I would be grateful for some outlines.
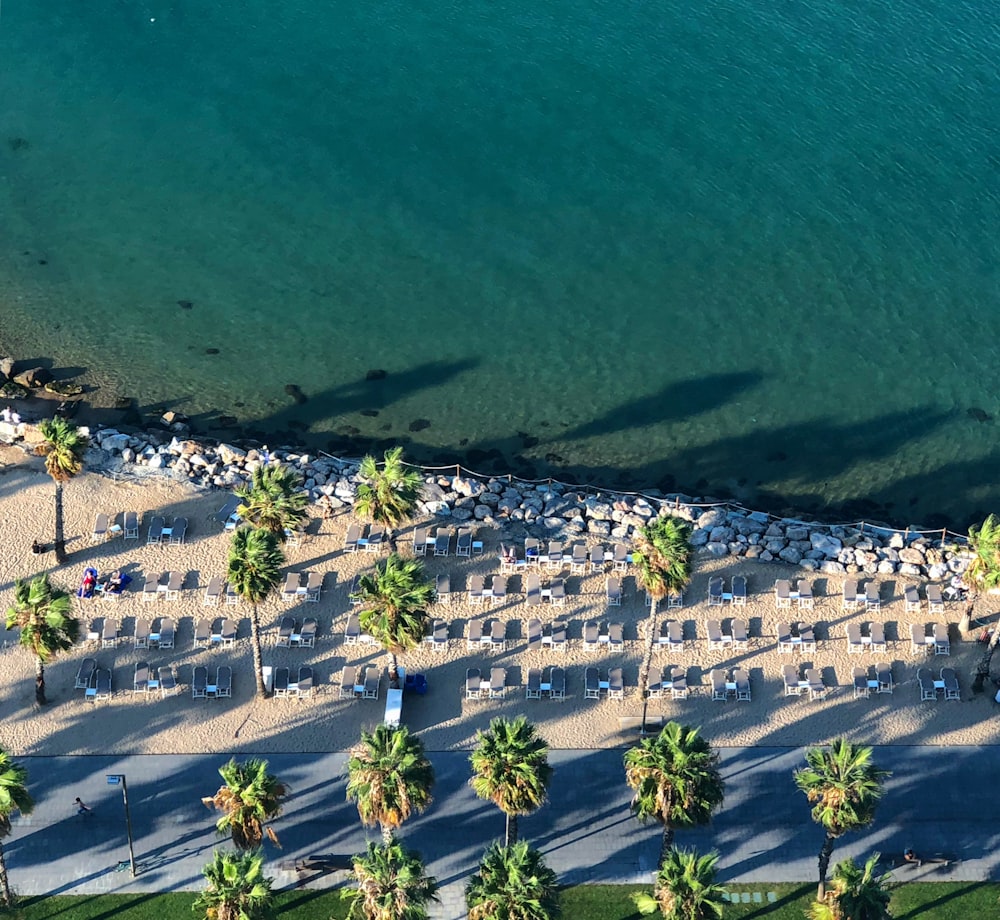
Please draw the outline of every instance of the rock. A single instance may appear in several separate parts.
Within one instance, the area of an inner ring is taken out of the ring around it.
[[[587,516],[595,520],[611,520],[613,509],[609,503],[599,501],[594,498],[587,498],[584,503]]]
[[[786,528],[785,535],[788,540],[798,542],[810,540],[810,533],[807,527],[800,525],[793,525]]]
[[[136,455],[135,451],[131,447],[126,447],[121,453],[122,458],[123,462],[130,464],[135,462]]]
[[[387,376],[387,372],[382,369],[371,369],[366,372],[365,379],[367,381],[377,381],[385,379]]]
[[[783,561],[792,565],[798,565],[802,560],[802,556],[801,552],[792,546],[788,546],[778,552],[778,557]]]
[[[763,551],[761,545],[751,545],[748,546],[745,554],[747,559],[755,559],[759,558]]]
[[[734,517],[730,522],[738,534],[747,535],[754,533],[758,534],[766,532],[766,527],[764,523],[751,518]]]
[[[546,516],[541,519],[545,528],[551,531],[560,529],[565,525],[565,520],[559,517],[550,516]]]
[[[746,552],[747,546],[746,544],[738,542],[735,542],[728,544],[728,554],[735,557],[742,556]]]
[[[283,391],[292,398],[296,404],[301,405],[308,402],[308,398],[296,384],[286,384]]]
[[[610,536],[611,528],[611,524],[605,520],[601,520],[589,519],[587,526],[588,532],[596,536],[605,537]]]
[[[817,572],[820,564],[815,560],[807,559],[803,559],[799,566],[805,571]]]
[[[10,357],[0,357],[0,377],[8,379],[12,377],[15,365],[14,359]]]
[[[697,527],[700,528],[710,530],[715,527],[724,525],[726,521],[726,515],[724,511],[719,509],[711,509],[701,514],[697,521]]]
[[[889,541],[889,547],[898,550],[904,548],[905,544],[905,540],[903,534],[895,531],[892,535]]]
[[[925,561],[924,554],[918,548],[911,546],[899,550],[899,558],[901,562],[913,565],[923,565]]]
[[[722,543],[729,542],[733,536],[733,528],[721,526],[716,526],[711,531],[709,538],[709,542],[714,543]]]
[[[701,528],[695,528],[690,539],[691,545],[694,547],[704,546],[709,540],[709,531]]]
[[[49,381],[44,384],[44,391],[63,397],[75,397],[83,394],[84,390],[82,385],[70,382],[56,381]]]
[[[224,443],[220,443],[218,447],[218,451],[221,461],[228,466],[241,463],[247,456],[247,452],[235,446]]]
[[[158,469],[163,468],[166,464],[166,460],[164,456],[160,454],[155,454],[148,460],[148,466],[153,469]]]
[[[473,516],[472,510],[468,508],[454,508],[451,513],[452,518],[457,521],[465,521],[470,520]]]
[[[473,513],[476,520],[482,521],[490,517],[491,513],[491,508],[483,504],[476,504],[473,510]]]
[[[835,537],[813,532],[810,536],[810,542],[814,549],[819,551],[828,557],[834,557],[840,552],[843,547],[842,541]]]
[[[921,566],[916,565],[909,563],[900,563],[898,567],[898,572],[900,575],[912,577],[919,577],[923,575],[923,570]]]
[[[50,372],[44,368],[40,367],[36,367],[22,372],[12,378],[14,382],[19,384],[24,387],[30,389],[42,387],[53,379]]]
[[[839,563],[834,561],[825,561],[820,566],[819,570],[822,574],[835,575],[842,575],[846,574],[846,567]]]
[[[877,566],[877,574],[884,575],[890,575],[895,574],[896,565],[892,562],[887,560],[881,560]]]
[[[772,562],[775,558],[773,554],[766,550],[764,550],[758,557],[759,561],[767,563]]]
[[[707,553],[712,556],[721,558],[728,554],[728,548],[726,544],[721,542],[707,542],[704,548]]]
[[[928,567],[927,568],[927,578],[932,581],[941,581],[946,579],[951,575],[946,565],[933,565]]]
[[[115,432],[101,438],[100,445],[101,449],[110,453],[120,453],[127,449],[129,445],[130,439],[128,435]]]
[[[29,391],[21,385],[8,380],[0,386],[0,397],[6,400],[19,399],[25,398],[29,395]]]

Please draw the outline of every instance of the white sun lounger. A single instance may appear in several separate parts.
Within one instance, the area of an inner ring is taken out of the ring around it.
[[[217,667],[216,687],[215,696],[217,698],[232,697],[232,668],[223,664]]]
[[[670,670],[671,690],[671,698],[674,700],[687,699],[689,695],[689,690],[686,679],[686,673],[682,667],[675,667]]]
[[[93,701],[106,700],[110,700],[113,692],[112,687],[112,672],[108,669],[99,669],[95,672],[94,687],[95,691]]]
[[[148,694],[149,689],[149,683],[150,671],[148,663],[144,661],[140,661],[135,664],[134,669],[133,694],[138,693]]]
[[[228,647],[234,646],[237,634],[237,622],[228,618],[223,618],[221,628],[221,646]]]
[[[196,623],[193,642],[195,647],[208,647],[211,643],[211,629],[212,625],[209,620],[201,618]]]
[[[480,699],[482,683],[480,669],[474,668],[468,668],[466,674],[466,699]]]
[[[937,700],[937,691],[934,685],[931,673],[927,668],[920,668],[917,672],[917,677],[921,701]]]
[[[735,669],[733,673],[733,678],[736,685],[736,701],[751,701],[751,691],[749,675],[747,671],[742,669]]]
[[[323,573],[319,572],[308,573],[306,587],[306,601],[313,603],[319,602],[321,594],[323,579]]]
[[[543,632],[541,619],[534,617],[528,620],[527,630],[528,652],[542,650],[542,636]]]
[[[551,667],[549,670],[549,678],[548,682],[550,686],[549,695],[551,699],[565,700],[565,672],[563,668],[559,667]]]
[[[848,648],[848,654],[862,654],[865,650],[865,646],[862,640],[860,625],[853,623],[848,623],[846,628]]]
[[[300,631],[298,645],[303,648],[310,648],[314,647],[318,628],[318,621],[311,617],[304,620]]]
[[[877,652],[887,652],[887,646],[883,624],[879,622],[872,622],[870,629],[870,651],[874,653]]]
[[[731,603],[735,606],[746,606],[747,600],[747,582],[746,577],[739,575],[732,576],[732,598]]]
[[[490,600],[492,606],[505,601],[507,590],[507,577],[500,575],[494,575],[492,579],[492,586]]]
[[[302,699],[311,697],[314,689],[314,673],[311,667],[303,665],[299,667],[296,685],[296,697]]]
[[[104,513],[97,513],[91,539],[91,543],[99,543],[105,541],[109,536],[109,516]]]
[[[279,626],[279,633],[276,642],[276,646],[281,647],[290,647],[291,643],[291,637],[295,629],[295,619],[289,616],[285,616],[281,618]]]
[[[797,584],[798,590],[798,607],[801,609],[814,609],[814,599],[811,584],[807,579],[800,579]]]
[[[357,668],[353,666],[345,666],[342,672],[342,678],[340,686],[340,698],[354,698],[357,675]]]
[[[960,700],[961,698],[959,685],[956,672],[953,668],[943,667],[940,671],[940,678],[944,685],[945,700]]]
[[[795,648],[790,625],[786,622],[777,622],[778,652],[793,652]]]
[[[609,678],[608,695],[609,699],[613,699],[624,700],[624,690],[623,669],[619,667],[609,669]]]
[[[876,673],[876,677],[878,685],[877,690],[877,694],[887,693],[891,694],[893,691],[893,681],[891,664],[887,663],[879,663],[875,665]]]
[[[621,606],[622,598],[622,587],[620,578],[616,576],[614,577],[609,577],[606,582],[606,596],[608,606]]]
[[[443,604],[451,603],[453,597],[450,585],[450,575],[442,573],[436,576],[436,600]]]
[[[843,588],[842,603],[843,609],[848,610],[854,609],[859,606],[858,601],[858,582],[852,579],[844,581]]]
[[[918,588],[913,585],[907,585],[904,590],[905,612],[919,612],[922,606]]]
[[[557,541],[550,541],[547,556],[547,560],[545,564],[548,571],[560,571],[563,567],[563,554],[562,543]]]
[[[492,619],[490,629],[489,643],[492,650],[497,651],[503,651],[506,647],[506,624],[502,621],[498,619]]]
[[[179,517],[174,519],[169,540],[170,545],[179,545],[184,544],[186,537],[186,531],[188,524],[187,518],[183,517]]]
[[[384,537],[384,528],[374,526],[369,529],[369,533],[364,548],[366,552],[376,554],[380,553],[382,548]]]
[[[726,643],[722,633],[720,622],[715,619],[709,619],[706,625],[708,640],[708,649],[721,649],[725,647]]]
[[[789,664],[782,667],[783,680],[785,695],[788,696],[793,695],[798,696],[802,694],[804,688],[800,686],[799,677],[799,668],[795,665]]]
[[[354,645],[359,644],[361,632],[358,612],[351,612],[345,628],[344,641],[346,645]]]
[[[147,544],[160,544],[162,541],[162,533],[164,525],[164,517],[157,515],[152,517],[148,530],[147,540]]]
[[[594,621],[589,621],[584,624],[583,635],[583,647],[585,651],[597,651],[599,647],[599,624]]]
[[[102,648],[112,648],[117,647],[119,633],[117,619],[110,617],[106,617],[104,621],[101,640]]]
[[[934,655],[950,655],[950,640],[947,625],[939,623],[934,623],[932,627],[934,639]]]
[[[470,528],[466,527],[459,527],[457,531],[456,544],[456,556],[461,557],[467,557],[471,556],[472,537],[472,532]]]
[[[566,598],[564,581],[561,577],[551,578],[549,583],[550,601],[553,606],[565,606]]]
[[[83,659],[80,665],[76,676],[74,689],[85,689],[90,686],[97,668],[97,664],[96,659],[88,657]]]
[[[275,698],[282,698],[288,696],[290,679],[289,672],[289,668],[285,667],[275,668],[273,680],[273,694]]]
[[[715,701],[727,701],[728,697],[728,691],[726,687],[726,675],[724,671],[717,669],[713,669],[710,673],[710,680],[712,688],[712,699]]]
[[[599,699],[600,693],[600,688],[599,671],[597,667],[588,667],[585,671],[585,699]]]
[[[733,618],[731,626],[733,645],[734,649],[745,650],[748,648],[748,627],[746,621],[737,618]]]
[[[541,699],[541,692],[542,672],[540,668],[529,668],[528,673],[525,695],[525,699]]]
[[[470,619],[468,623],[467,636],[467,649],[479,648],[482,644],[483,639],[482,626],[482,621],[477,619]]]
[[[865,607],[869,610],[876,610],[880,609],[880,600],[879,585],[874,581],[869,581],[865,587]]]
[[[613,565],[615,570],[621,572],[626,572],[629,562],[627,547],[623,544],[619,544],[614,545],[613,554]]]
[[[174,646],[175,630],[175,624],[173,619],[168,617],[163,617],[160,622],[159,637],[157,641],[157,647],[161,649],[172,649]]]
[[[294,600],[298,595],[302,581],[302,577],[301,573],[291,572],[287,574],[282,591],[282,600]]]
[[[184,577],[182,572],[173,570],[168,573],[167,589],[165,593],[167,601],[174,601],[179,599],[179,594],[182,588]]]
[[[605,568],[605,549],[603,545],[592,547],[589,558],[589,573],[599,572],[603,572]]]
[[[855,667],[852,672],[852,679],[855,699],[861,697],[868,698],[870,690],[868,683],[868,672],[867,668],[859,667]]]
[[[432,650],[438,652],[443,652],[447,650],[448,646],[448,642],[449,626],[447,621],[443,619],[438,618],[434,620],[432,635]]]
[[[775,581],[775,605],[776,609],[787,609],[791,607],[790,584],[788,580],[780,579]]]
[[[192,698],[207,698],[208,671],[206,666],[195,666],[192,672]]]
[[[484,577],[480,575],[471,575],[468,581],[468,600],[470,604],[477,605],[483,604],[484,600]]]
[[[141,618],[137,618],[135,622],[134,641],[134,646],[136,649],[145,648],[149,648],[150,625],[148,620]]]
[[[708,602],[708,606],[721,606],[723,603],[724,583],[722,577],[713,577],[709,579]]]
[[[565,652],[567,645],[567,628],[565,620],[557,620],[552,623],[551,638],[551,643],[554,651],[558,651]]]
[[[366,668],[363,698],[377,700],[379,695],[381,672],[377,665],[369,664]]]
[[[927,599],[929,608],[932,613],[944,613],[944,602],[940,585],[934,584],[928,584],[925,589]]]
[[[178,687],[173,669],[170,665],[160,666],[157,672],[161,698],[174,695],[178,692]]]
[[[427,543],[427,528],[416,528],[413,533],[412,548],[414,556],[425,556]]]
[[[827,689],[823,682],[821,674],[818,669],[812,668],[808,668],[805,672],[805,678],[807,682],[811,700],[826,698]]]
[[[923,654],[927,654],[931,647],[926,641],[926,626],[923,624],[915,624],[910,625],[911,639],[911,653]]]
[[[205,592],[203,603],[204,606],[217,606],[223,591],[224,583],[223,579],[218,576],[213,576],[210,580]]]
[[[585,544],[577,543],[572,546],[570,563],[571,565],[571,573],[578,574],[584,574],[586,570],[588,561],[587,552]]]
[[[345,537],[344,546],[345,552],[350,553],[356,552],[359,547],[359,542],[361,535],[361,527],[357,524],[352,522],[348,527]]]
[[[139,538],[139,519],[136,512],[129,511],[124,513],[123,522],[123,539],[127,540]]]

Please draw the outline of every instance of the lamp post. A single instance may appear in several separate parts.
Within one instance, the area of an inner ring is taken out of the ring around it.
[[[125,774],[108,774],[106,777],[107,784],[115,786],[121,785],[125,812],[130,861],[131,877],[136,878],[136,867],[134,853],[132,829],[129,805],[127,793],[127,784]]]

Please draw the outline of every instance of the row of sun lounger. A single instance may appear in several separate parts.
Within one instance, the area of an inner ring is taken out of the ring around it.
[[[489,699],[497,699],[504,698],[506,691],[506,669],[501,667],[493,667],[490,671],[489,680],[483,678],[481,669],[475,668],[468,668],[466,674],[466,699],[483,699],[483,693],[487,694]]]
[[[310,573],[306,577],[304,573],[290,572],[286,577],[282,591],[282,599],[287,600],[303,599],[308,602],[319,602],[321,594],[323,579],[323,573],[317,572]]]
[[[297,678],[293,683],[290,679],[290,670],[286,667],[276,668],[273,674],[273,693],[275,698],[307,698],[312,696],[314,685],[314,678],[313,669],[308,666],[301,666],[298,670]]]
[[[731,581],[731,588],[730,592],[725,592],[725,580],[721,577],[713,577],[709,579],[708,602],[709,606],[720,606],[729,601],[733,606],[746,606],[747,600],[747,579],[741,575],[734,575]]]
[[[380,553],[385,542],[385,533],[384,528],[375,526],[366,527],[353,523],[348,526],[345,537],[344,548],[346,552],[353,553],[361,550],[375,554]]]
[[[368,664],[364,668],[351,666],[345,667],[342,673],[340,692],[340,698],[378,699],[381,675],[381,669],[373,664]]]
[[[314,647],[318,624],[315,618],[306,618],[301,625],[294,617],[286,616],[281,619],[279,627],[279,634],[275,644],[280,647],[296,647],[309,648]]]
[[[113,538],[119,534],[126,540],[139,538],[139,518],[135,512],[125,512],[122,517],[122,525],[112,524],[110,517],[104,513],[98,513],[95,518],[95,522],[91,537],[91,543],[99,543]]]
[[[443,557],[450,555],[451,543],[451,531],[446,528],[438,528],[434,530],[426,528],[415,528],[412,545],[414,555],[425,556],[429,553],[435,556]],[[479,554],[483,552],[483,542],[475,539],[471,527],[458,527],[456,535],[455,555],[459,557],[469,557],[474,554]]]
[[[961,696],[956,672],[953,668],[943,667],[939,673],[939,678],[935,679],[928,669],[922,668],[917,670],[917,677],[921,701],[936,700],[939,692],[943,692],[945,700],[960,700]]]
[[[216,670],[216,679],[214,683],[209,683],[209,669],[204,666],[195,666],[192,672],[192,698],[215,698],[232,697],[232,669],[227,666],[218,666]]]

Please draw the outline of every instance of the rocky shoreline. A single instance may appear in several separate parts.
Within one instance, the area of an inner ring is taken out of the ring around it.
[[[424,514],[456,522],[475,521],[549,539],[570,539],[585,535],[626,541],[651,518],[665,512],[691,522],[696,551],[712,557],[730,556],[765,563],[785,564],[826,575],[897,575],[943,581],[963,573],[969,562],[961,537],[937,532],[903,531],[877,526],[828,524],[775,516],[727,502],[715,502],[682,495],[637,494],[587,490],[553,481],[528,482],[510,477],[477,478],[455,467],[455,474],[425,469],[424,495],[418,509]],[[129,476],[164,475],[202,488],[231,490],[244,482],[265,459],[263,450],[190,439],[183,421],[164,418],[168,430],[131,434],[107,427],[91,430],[92,450],[87,467]],[[329,516],[354,504],[359,461],[278,448],[267,455],[300,471],[311,502]],[[32,451],[40,436],[33,424],[10,425],[0,422],[0,439]]]

